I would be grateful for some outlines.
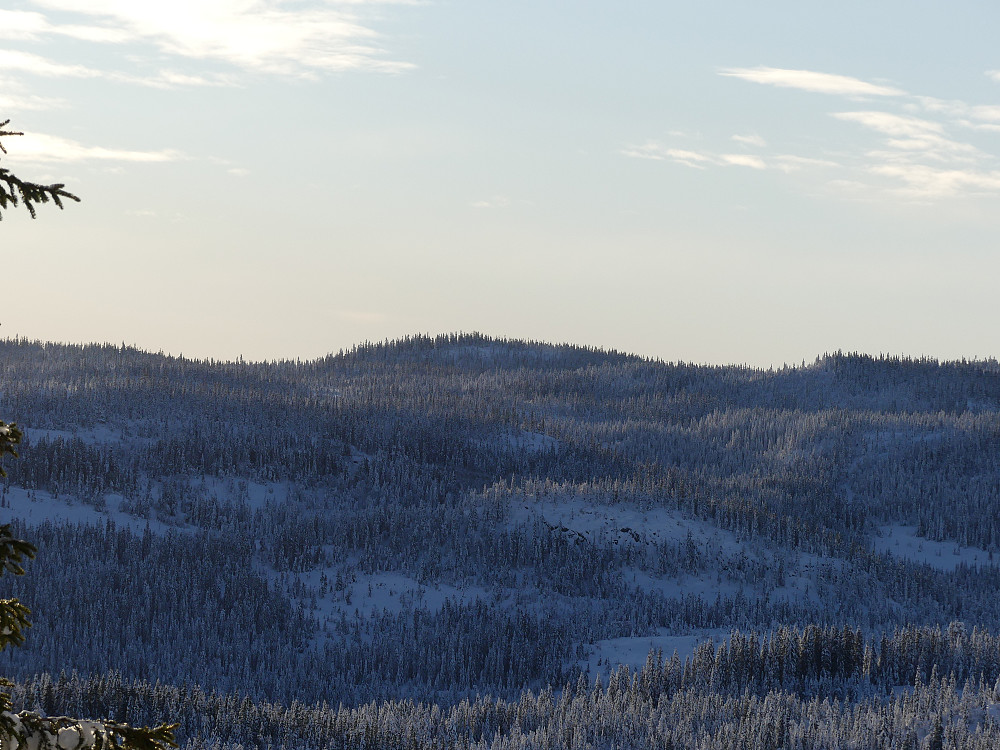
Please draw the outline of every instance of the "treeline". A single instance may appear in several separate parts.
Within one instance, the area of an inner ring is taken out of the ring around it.
[[[174,686],[124,679],[119,675],[39,675],[16,686],[15,701],[51,713],[114,715],[136,724],[153,723],[168,715],[181,723],[180,737],[184,748],[272,747],[277,748],[548,748],[638,748],[743,749],[939,748],[986,749],[1000,743],[1000,687],[987,677],[995,675],[1000,651],[1000,638],[956,623],[946,629],[905,629],[871,642],[851,627],[781,629],[764,638],[736,632],[716,649],[706,643],[683,662],[653,652],[642,670],[617,669],[605,682],[580,676],[575,683],[524,692],[510,701],[483,695],[458,701],[448,707],[410,700],[369,703],[352,709],[326,702],[281,704],[204,691],[195,685]]]

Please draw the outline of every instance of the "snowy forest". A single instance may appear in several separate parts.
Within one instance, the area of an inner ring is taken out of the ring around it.
[[[25,576],[4,578],[5,592],[31,608],[33,624],[23,647],[0,654],[16,706],[50,715],[108,716],[138,725],[178,721],[181,748],[910,748],[1000,748],[1000,435],[1000,365],[995,359],[952,362],[832,352],[809,363],[770,370],[660,362],[613,351],[451,333],[366,344],[315,361],[221,362],[150,353],[122,345],[66,345],[15,339],[0,341],[0,416],[25,430],[18,458],[4,460],[0,519],[39,549]]]

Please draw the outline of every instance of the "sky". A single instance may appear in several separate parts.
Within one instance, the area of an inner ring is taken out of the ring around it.
[[[981,2],[712,2],[512,0],[7,0],[0,9],[0,118],[25,135],[4,137],[0,164],[25,180],[62,183],[83,200],[66,207],[4,213],[0,233],[5,300],[0,335],[56,341],[123,343],[198,359],[311,359],[364,342],[457,331],[611,348],[666,360],[765,367],[797,364],[837,350],[957,359],[1000,355],[1000,83],[1000,5]]]

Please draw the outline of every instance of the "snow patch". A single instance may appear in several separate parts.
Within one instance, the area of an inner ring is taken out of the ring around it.
[[[168,529],[184,530],[175,525],[169,525],[153,518],[149,520],[138,518],[120,510],[123,499],[121,495],[109,494],[104,497],[105,509],[100,511],[92,505],[85,504],[67,496],[57,498],[45,491],[27,489],[11,486],[3,494],[2,501],[6,517],[23,521],[28,526],[34,526],[49,521],[57,523],[77,523],[93,525],[103,525],[112,520],[118,528],[128,528],[140,536],[147,527],[154,533],[165,534]]]
[[[729,631],[721,630],[705,630],[687,635],[671,634],[667,629],[661,629],[656,636],[616,638],[598,641],[593,645],[593,650],[588,659],[580,662],[580,667],[594,676],[600,674],[605,677],[615,670],[621,664],[640,671],[644,665],[651,650],[662,650],[664,661],[670,661],[675,651],[682,662],[693,654],[697,646],[707,641],[717,644],[729,637]]]
[[[873,550],[880,553],[888,553],[896,557],[919,563],[925,563],[939,570],[953,571],[961,564],[972,566],[996,565],[989,552],[978,548],[962,546],[954,542],[936,542],[916,535],[917,527],[894,524],[881,527],[872,541]]]

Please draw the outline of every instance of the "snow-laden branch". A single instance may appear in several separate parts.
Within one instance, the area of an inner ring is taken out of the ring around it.
[[[153,728],[139,728],[112,721],[81,720],[68,717],[45,717],[33,712],[23,711],[17,714],[5,710],[0,715],[0,731],[4,735],[0,742],[0,750],[82,750],[90,748],[97,750],[161,750],[178,747],[173,734],[178,725],[163,725]]]

